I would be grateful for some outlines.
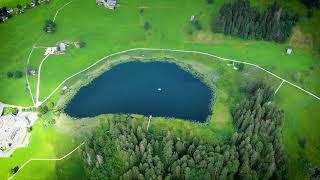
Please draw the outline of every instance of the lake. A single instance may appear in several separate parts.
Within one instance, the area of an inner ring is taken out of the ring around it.
[[[213,93],[209,87],[197,78],[174,63],[160,62],[139,62],[135,61],[121,64],[113,67],[95,79],[88,85],[81,88],[76,94],[66,107],[64,111],[70,116],[79,118],[88,117],[93,117],[102,114],[123,114],[136,114],[149,115],[163,117],[172,117],[200,122],[205,122],[210,112],[210,104]]]

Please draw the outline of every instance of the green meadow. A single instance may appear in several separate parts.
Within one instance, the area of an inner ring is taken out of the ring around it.
[[[38,7],[19,15],[0,25],[0,38],[2,42],[0,50],[0,101],[5,103],[24,106],[33,106],[24,78],[16,79],[5,77],[8,71],[24,70],[25,64],[33,45],[42,46],[54,46],[59,42],[63,41],[67,42],[82,41],[86,43],[86,47],[78,49],[70,46],[65,54],[50,56],[43,64],[41,73],[40,100],[44,100],[64,79],[89,66],[107,55],[128,49],[140,47],[151,48],[165,48],[206,52],[226,58],[234,59],[254,63],[320,96],[320,84],[318,78],[320,74],[320,59],[319,55],[320,39],[320,33],[317,29],[320,25],[320,10],[314,9],[313,17],[306,18],[307,10],[299,1],[282,0],[281,4],[285,8],[300,15],[300,19],[293,31],[292,37],[285,44],[252,40],[243,40],[233,37],[212,33],[211,29],[212,19],[217,15],[219,8],[226,2],[222,0],[215,0],[213,4],[207,4],[206,0],[197,1],[189,0],[162,1],[156,0],[126,0],[120,1],[120,6],[115,12],[95,5],[95,1],[85,0],[75,0],[59,12],[56,19],[57,31],[52,34],[44,34],[43,29],[45,20],[52,19],[58,9],[68,2],[68,0],[53,0],[47,5],[43,4]],[[285,124],[283,128],[283,142],[289,166],[289,179],[305,179],[309,167],[320,167],[320,162],[318,156],[320,152],[320,126],[319,117],[320,101],[285,83],[275,96],[276,104],[285,111]],[[160,118],[155,119],[155,123],[160,126],[166,126],[182,133],[184,129],[191,131],[205,139],[221,141],[233,131],[231,112],[232,108],[240,96],[239,89],[244,81],[258,79],[264,79],[276,88],[282,82],[269,75],[254,68],[248,68],[242,73],[233,70],[224,63],[217,62],[212,58],[198,55],[175,53],[166,53],[170,56],[187,60],[197,71],[207,74],[214,72],[220,73],[220,80],[215,82],[219,92],[213,109],[214,115],[205,128],[178,120],[170,123]],[[81,138],[72,133],[76,125],[68,121],[62,122],[51,128],[44,128],[39,121],[33,131],[30,145],[26,148],[17,150],[10,159],[0,159],[0,177],[9,178],[9,169],[16,165],[21,165],[30,158],[55,157],[60,157],[69,152],[81,142]],[[60,179],[65,176],[71,179],[80,178],[83,174],[78,152],[61,162],[32,162],[15,177],[18,179]],[[45,49],[37,48],[32,52],[29,67],[37,69],[43,58]],[[200,31],[193,31],[189,20],[191,15],[198,17],[202,27]],[[252,0],[252,4],[262,10],[274,1]],[[12,7],[25,1],[5,0],[0,0],[0,5]],[[37,77],[29,77],[32,94],[36,94]],[[288,55],[284,52],[288,47],[293,48],[293,54]],[[298,72],[301,76],[300,82],[296,82],[293,77]],[[55,102],[61,97],[57,92],[50,101]],[[150,25],[150,30],[145,30],[144,25],[147,21]],[[81,79],[77,76],[74,81]]]

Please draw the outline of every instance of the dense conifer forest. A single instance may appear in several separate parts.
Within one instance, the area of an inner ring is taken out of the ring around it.
[[[93,135],[88,137],[85,147],[82,150],[83,158],[87,175],[92,179],[104,179],[104,177],[119,179],[223,179],[227,178],[236,179],[263,179],[278,178],[282,179],[286,174],[286,168],[282,150],[281,137],[281,129],[283,118],[283,112],[275,107],[271,101],[273,94],[273,90],[262,83],[256,83],[247,87],[248,98],[246,98],[237,105],[234,111],[234,126],[236,130],[230,140],[220,144],[214,144],[206,142],[191,136],[180,138],[176,136],[168,130],[162,131],[159,133],[152,131],[147,132],[145,125],[137,125],[137,123],[127,123],[135,120],[131,117],[117,116],[107,124],[103,125],[94,132]]]
[[[255,8],[250,6],[249,0],[238,0],[232,3],[227,3],[221,7],[217,18],[212,25],[213,31],[219,33],[224,33],[225,35],[229,35],[236,36],[243,39],[253,39],[270,41],[283,42],[287,40],[291,33],[293,27],[298,19],[298,15],[290,15],[286,12],[280,6],[276,1],[269,7],[263,12],[261,12]]]

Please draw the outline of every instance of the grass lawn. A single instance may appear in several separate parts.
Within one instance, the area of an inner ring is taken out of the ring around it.
[[[3,7],[1,6],[10,7],[15,7],[19,4],[23,6],[23,5],[27,5],[25,4],[32,2],[29,0],[0,0],[0,6]]]
[[[0,25],[0,40],[6,43],[0,44],[0,102],[19,105],[33,105],[26,87],[24,77],[20,79],[9,79],[4,75],[9,71],[23,70],[25,62],[33,44],[37,41],[38,46],[53,46],[60,41],[75,41],[80,40],[86,42],[86,47],[81,49],[69,48],[65,54],[57,56],[50,56],[43,65],[41,77],[41,88],[40,101],[45,98],[67,77],[85,68],[108,54],[136,47],[165,48],[202,51],[228,58],[238,59],[257,64],[293,82],[293,74],[299,72],[302,76],[301,82],[294,82],[320,96],[320,85],[318,78],[320,74],[319,47],[319,32],[316,28],[319,24],[320,10],[314,10],[314,15],[310,20],[303,16],[294,31],[292,37],[287,43],[281,44],[269,42],[250,40],[243,40],[212,33],[210,29],[211,17],[216,15],[220,7],[226,1],[216,0],[209,6],[205,1],[183,0],[165,1],[151,0],[143,1],[139,0],[121,1],[121,6],[116,12],[96,7],[95,2],[75,0],[59,13],[56,20],[57,26],[57,32],[53,34],[44,34],[42,30],[45,20],[52,18],[57,10],[69,0],[54,0],[48,5],[42,5],[19,16],[14,17],[5,23]],[[320,116],[317,110],[320,106],[320,102],[288,85],[284,85],[277,95],[277,104],[284,109],[286,118],[283,134],[283,139],[289,162],[289,178],[303,179],[306,166],[320,166],[318,155],[320,151],[318,146],[320,137],[318,120]],[[238,94],[240,78],[235,72],[219,70],[220,65],[216,64],[205,57],[188,55],[190,64],[207,73],[214,69],[219,71],[223,75],[217,87],[229,91],[220,91],[217,97],[214,108],[214,114],[209,125],[210,131],[193,131],[204,137],[209,132],[215,137],[227,136],[232,132],[230,108],[234,105],[236,98],[230,99],[230,94]],[[25,149],[18,149],[10,159],[0,159],[0,177],[7,178],[9,169],[24,162],[31,157],[55,157],[68,151],[76,146],[72,136],[58,132],[55,128],[45,129],[38,124],[34,129],[30,146]],[[18,178],[31,177],[36,171],[42,179],[63,177],[63,173],[67,173],[79,170],[77,157],[72,156],[64,162],[50,162],[32,163],[17,176]],[[305,16],[307,11],[298,1],[280,1],[286,8],[298,11],[300,15]],[[30,67],[37,68],[43,57],[43,49],[36,49],[31,57]],[[198,32],[190,33],[190,15],[198,16],[203,29]],[[155,119],[157,124],[175,127],[181,126],[178,130],[193,129],[192,125],[185,124],[181,125],[178,119],[175,125],[161,120]],[[254,76],[245,78],[269,78],[265,73],[250,71]],[[269,1],[261,4],[262,0],[252,0],[253,4],[262,9],[266,7]],[[33,93],[35,96],[36,77],[29,77]],[[0,4],[15,5],[17,1],[0,0]],[[294,51],[292,55],[285,54],[286,47],[293,47]],[[151,27],[147,32],[143,27],[146,22],[150,23]],[[268,80],[274,84],[280,83],[272,79]],[[60,94],[55,94],[54,99],[58,98]],[[67,172],[66,168],[73,169]],[[142,14],[141,8],[145,9]]]

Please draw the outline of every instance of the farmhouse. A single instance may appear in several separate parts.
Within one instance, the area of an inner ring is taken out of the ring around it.
[[[117,0],[96,0],[96,4],[99,6],[103,6],[110,9],[114,10],[117,6]]]
[[[66,50],[67,44],[66,44],[62,42],[60,42],[57,47],[58,51],[63,52]]]

